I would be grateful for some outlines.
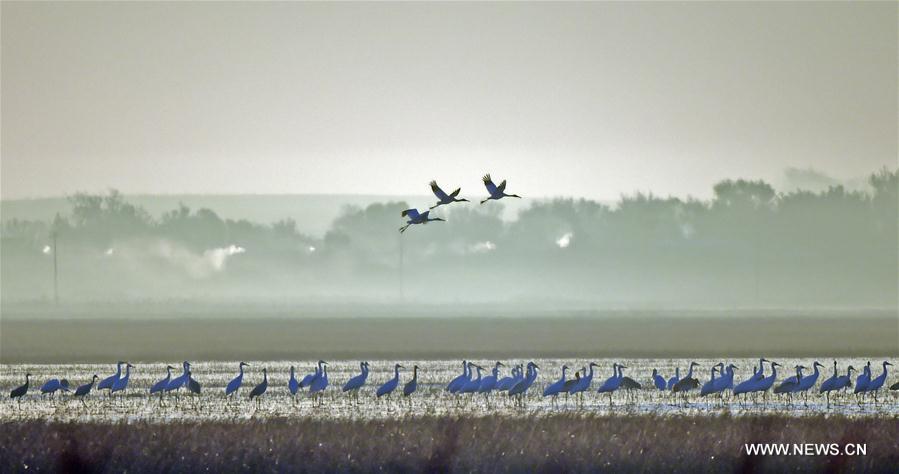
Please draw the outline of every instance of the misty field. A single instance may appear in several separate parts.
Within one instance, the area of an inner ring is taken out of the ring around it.
[[[894,472],[899,462],[899,425],[894,418],[853,419],[819,416],[800,418],[769,416],[728,417],[592,416],[557,415],[514,418],[493,415],[482,417],[448,416],[373,420],[287,419],[235,423],[201,422],[108,424],[44,422],[3,422],[0,427],[0,471],[121,472],[583,472],[610,471],[671,472]],[[747,456],[744,443],[864,443],[866,456]]]
[[[236,360],[368,359],[539,358],[601,357],[748,357],[899,356],[899,321],[894,310],[735,310],[675,311],[643,310],[598,311],[498,310],[485,306],[448,307],[444,305],[407,307],[234,305],[201,306],[169,304],[136,305],[91,305],[57,308],[18,306],[4,306],[0,323],[0,363],[96,363],[120,360]]]

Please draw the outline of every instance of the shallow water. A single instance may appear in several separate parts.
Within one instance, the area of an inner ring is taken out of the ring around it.
[[[537,359],[536,363],[541,367],[537,380],[524,399],[524,406],[516,406],[506,395],[494,392],[488,400],[482,395],[451,395],[444,390],[446,383],[461,373],[461,361],[400,361],[406,368],[400,372],[400,385],[391,396],[377,400],[374,393],[378,386],[393,377],[393,361],[371,361],[371,373],[356,402],[353,397],[339,390],[345,381],[359,372],[358,361],[329,361],[329,384],[320,407],[315,407],[306,389],[292,397],[287,387],[290,365],[296,365],[298,380],[314,369],[314,361],[250,361],[237,397],[231,400],[224,396],[224,386],[237,375],[238,362],[192,362],[192,375],[202,386],[201,396],[183,393],[150,397],[149,386],[165,376],[165,362],[135,362],[126,393],[110,398],[105,392],[93,391],[83,403],[64,393],[50,398],[39,393],[40,386],[49,378],[67,378],[72,390],[96,373],[101,379],[115,372],[115,364],[33,365],[0,365],[0,384],[7,393],[24,382],[26,371],[32,374],[30,391],[20,404],[5,395],[0,404],[0,421],[39,419],[59,421],[106,422],[234,421],[285,418],[379,419],[393,417],[454,415],[475,416],[499,413],[510,416],[539,416],[557,413],[583,414],[740,415],[765,413],[798,416],[821,414],[839,414],[856,417],[877,416],[899,417],[899,392],[887,390],[898,378],[891,373],[875,401],[870,394],[859,403],[853,395],[845,393],[832,396],[830,409],[815,385],[806,398],[797,394],[791,403],[786,396],[770,394],[737,400],[728,394],[724,398],[698,396],[698,389],[689,394],[685,402],[653,388],[650,378],[653,368],[658,368],[665,378],[672,376],[677,365],[684,376],[690,360],[674,359],[594,360],[598,364],[592,386],[582,401],[560,397],[555,401],[542,397],[543,388],[559,378],[562,364],[579,368],[590,361],[563,359]],[[613,361],[628,365],[624,373],[644,385],[630,394],[619,391],[611,399],[595,391],[611,374]],[[249,391],[261,380],[263,366],[269,370],[269,388],[259,401],[248,401]],[[757,359],[728,360],[739,367],[735,377],[736,384],[750,376]],[[412,378],[411,366],[420,365],[418,390],[410,397],[402,397],[402,386]],[[708,380],[710,367],[718,361],[700,359],[694,375],[702,382]],[[849,364],[860,368],[867,362],[859,359],[840,359],[839,364],[841,374]],[[818,385],[832,374],[832,359],[820,359],[826,366],[819,378]],[[813,364],[811,360],[782,359],[777,361],[787,367]],[[881,359],[872,359],[874,378],[881,373]],[[796,372],[779,369],[778,381]],[[489,370],[495,361],[475,361]],[[528,362],[521,360],[502,361],[508,365]],[[501,368],[500,377],[508,375],[509,368]],[[180,363],[167,363],[179,367],[172,377],[180,374]]]

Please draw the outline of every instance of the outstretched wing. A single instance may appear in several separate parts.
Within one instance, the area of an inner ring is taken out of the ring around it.
[[[448,199],[447,194],[437,185],[436,181],[431,181],[430,184],[432,191],[435,195],[440,201],[444,201]]]
[[[407,209],[403,211],[402,210],[401,216],[405,217],[409,217],[414,220],[418,218],[419,217],[419,213],[416,209],[412,208],[414,209]]]
[[[491,178],[489,174],[487,174],[482,178],[489,195],[493,195],[497,192],[497,188],[495,184],[493,183]]]
[[[498,191],[503,193],[506,186],[506,180],[503,180],[497,188]]]
[[[426,221],[427,221],[430,211],[431,210],[428,210],[421,214],[421,218]]]
[[[461,188],[458,188],[451,193],[450,192],[450,197],[454,198],[457,197],[461,190]]]

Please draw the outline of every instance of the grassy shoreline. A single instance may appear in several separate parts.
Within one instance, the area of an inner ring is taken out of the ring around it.
[[[519,419],[500,417],[435,417],[365,421],[341,420],[274,420],[240,423],[194,423],[93,425],[88,423],[57,423],[35,422],[3,423],[0,432],[0,472],[31,470],[128,472],[214,471],[313,472],[328,471],[355,472],[584,472],[602,470],[622,471],[739,472],[783,471],[894,472],[899,463],[899,425],[896,418],[853,419],[836,416],[799,418],[772,416],[739,417],[577,416],[560,415]],[[743,451],[744,443],[864,443],[868,447],[866,456],[747,456]]]

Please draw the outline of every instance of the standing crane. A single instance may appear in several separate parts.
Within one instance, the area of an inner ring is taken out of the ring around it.
[[[268,386],[267,373],[267,368],[263,368],[263,381],[256,386],[249,394],[249,399],[252,401],[255,397],[256,401],[256,405],[257,409],[259,408],[260,398],[266,391]]]
[[[655,387],[660,391],[665,391],[667,386],[666,382],[664,378],[658,371],[658,369],[654,368],[652,374],[652,379]]]
[[[467,361],[463,359],[462,363],[463,373],[450,381],[445,389],[451,393],[457,393],[461,387],[470,379],[470,368]]]
[[[58,391],[69,392],[69,383],[67,379],[60,379],[54,378],[49,380],[44,384],[40,388],[41,395],[48,394],[48,396],[52,398],[54,393]]]
[[[521,374],[523,369],[520,364],[513,367],[509,376],[504,377],[497,382],[495,389],[498,391],[506,391],[516,384],[517,382],[521,380]]]
[[[566,383],[566,373],[569,367],[567,365],[563,365],[561,371],[562,369],[561,377],[555,382],[549,385],[544,389],[543,393],[543,397],[552,396],[551,403],[555,405],[559,393],[563,390]]]
[[[799,381],[799,385],[796,390],[797,393],[801,392],[804,396],[804,405],[807,406],[808,398],[808,390],[812,388],[816,383],[820,375],[819,367],[821,368],[825,367],[820,362],[814,361],[813,367],[814,373],[804,377]]]
[[[693,369],[699,365],[694,360],[690,365],[686,376],[678,381],[672,388],[672,392],[677,393],[684,393],[684,395],[686,400],[686,392],[700,387],[699,381],[693,375]]]
[[[239,364],[239,374],[233,379],[228,383],[225,389],[225,395],[233,398],[242,384],[242,380],[244,375],[244,367],[249,367],[250,365],[245,362],[241,361]]]
[[[613,375],[604,381],[597,391],[599,393],[608,393],[609,397],[609,406],[612,407],[612,393],[620,387],[622,375],[621,369],[626,367],[617,363],[613,363]]]
[[[857,377],[854,390],[854,393],[859,404],[861,403],[861,395],[868,390],[871,379],[871,363],[869,360],[864,368],[862,374]]]
[[[345,392],[352,391],[353,397],[357,404],[358,402],[358,392],[366,382],[369,372],[369,363],[364,361],[360,363],[361,373],[353,377],[342,387],[342,391]]]
[[[524,379],[517,383],[508,390],[508,394],[510,397],[517,396],[519,406],[524,406],[524,397],[529,388],[532,386],[538,375],[538,371],[539,367],[533,362],[529,362],[527,366],[527,374]]]
[[[889,361],[884,361],[882,365],[883,367],[882,374],[876,378],[870,381],[868,387],[867,391],[874,393],[875,403],[877,403],[877,391],[884,385],[887,375],[887,367],[892,365]]]
[[[110,390],[110,395],[117,392],[124,392],[127,388],[130,378],[130,368],[136,367],[126,361],[126,371],[125,375],[117,380],[113,385]]]
[[[594,367],[600,366],[594,362],[590,362],[588,369],[585,373],[585,376],[580,378],[578,382],[574,384],[569,391],[569,395],[574,395],[581,394],[577,404],[583,403],[583,393],[590,389],[594,375]]]
[[[328,363],[321,360],[319,362],[321,368],[321,372],[317,377],[313,379],[310,385],[310,394],[313,398],[313,406],[314,404],[315,398],[318,398],[318,405],[319,407],[323,406],[324,393],[329,384],[327,372],[328,370]]]
[[[156,382],[150,389],[150,394],[159,393],[160,395],[160,404],[162,400],[162,393],[165,389],[171,380],[171,371],[176,368],[168,364],[166,367],[167,373],[166,377]]]
[[[413,378],[403,386],[403,397],[409,397],[414,393],[417,389],[418,383],[418,374],[419,366],[415,365],[413,367]],[[412,405],[412,401],[410,397],[409,399],[409,406],[411,410]]]
[[[850,365],[847,370],[847,375],[843,376],[835,376],[823,382],[819,390],[819,393],[825,393],[827,400],[827,408],[830,409],[830,392],[847,388],[851,388],[852,384],[851,379],[851,374],[854,369],[854,367]]]
[[[489,405],[489,394],[496,388],[499,378],[499,367],[505,365],[499,361],[497,361],[494,366],[490,375],[483,378],[476,392],[484,394],[485,398],[485,404]]]
[[[113,385],[121,376],[122,366],[126,363],[123,361],[118,361],[116,373],[100,381],[97,386],[97,390],[107,389],[111,389]]]
[[[377,389],[376,393],[376,397],[379,398],[383,396],[389,396],[397,387],[399,383],[399,369],[404,367],[400,364],[396,362],[394,369],[394,377],[386,382]]]
[[[299,389],[299,382],[296,378],[296,370],[294,365],[290,365],[290,375],[288,383],[288,388],[295,403],[296,403],[296,395]]]
[[[28,390],[30,383],[30,377],[32,374],[26,372],[26,379],[25,384],[14,389],[10,393],[10,399],[16,399],[17,403],[21,403],[21,399],[25,396]]]
[[[171,380],[165,389],[165,392],[169,392],[178,390],[183,386],[187,385],[189,377],[190,368],[191,364],[187,361],[183,361],[183,371],[181,375]]]
[[[86,403],[84,401],[84,397],[89,394],[94,384],[99,379],[98,375],[94,374],[90,382],[81,386],[77,387],[73,395],[74,397],[78,397],[82,404],[82,405],[86,407]]]
[[[675,375],[668,379],[667,384],[667,386],[666,386],[668,390],[672,390],[675,384],[680,380],[679,367],[676,367],[676,370]]]

